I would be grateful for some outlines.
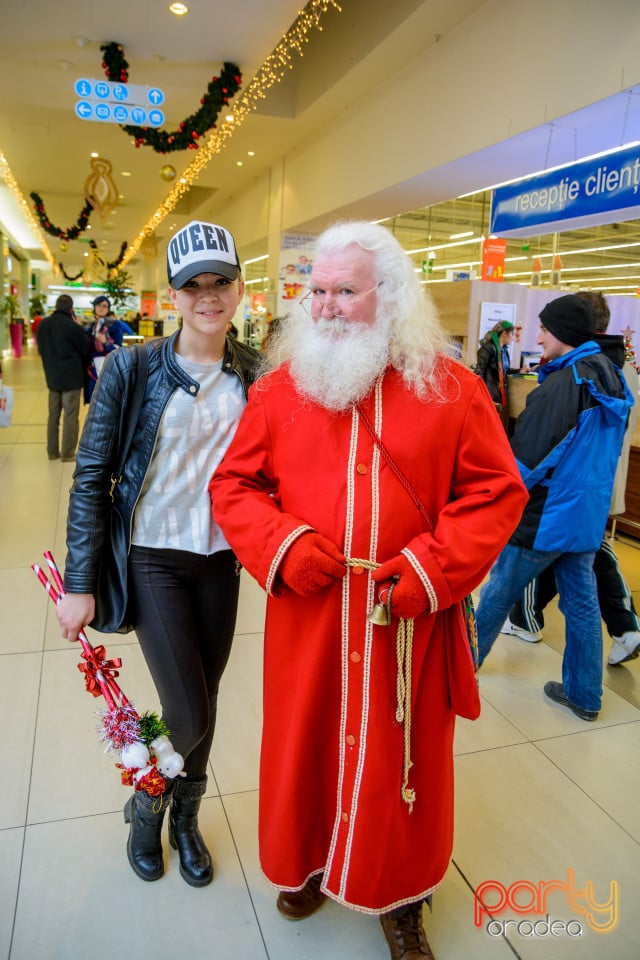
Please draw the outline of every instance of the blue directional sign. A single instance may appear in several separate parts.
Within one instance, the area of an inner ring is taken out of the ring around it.
[[[92,118],[93,108],[91,104],[86,101],[82,100],[76,104],[75,108],[75,112],[77,116],[81,119],[87,120]]]
[[[74,90],[79,99],[75,106],[75,113],[80,119],[125,124],[130,122],[140,126],[148,124],[154,127],[161,127],[165,122],[165,115],[158,107],[164,103],[165,96],[162,90],[141,85],[133,85],[93,79],[80,78],[75,81]]]

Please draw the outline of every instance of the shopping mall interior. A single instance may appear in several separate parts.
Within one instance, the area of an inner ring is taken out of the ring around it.
[[[191,1],[181,17],[169,11],[167,1],[71,0],[55,11],[45,0],[3,0],[0,10],[0,358],[3,385],[13,392],[11,423],[0,428],[0,712],[5,773],[0,801],[0,960],[104,960],[123,950],[158,960],[176,956],[277,960],[382,959],[389,953],[375,918],[330,901],[303,923],[288,923],[275,910],[276,893],[260,870],[257,823],[265,595],[244,570],[235,640],[221,690],[217,724],[200,824],[215,853],[213,884],[196,890],[181,879],[175,852],[165,843],[166,873],[158,883],[142,883],[128,867],[122,808],[128,793],[97,737],[97,701],[85,693],[77,648],[61,638],[54,608],[30,568],[49,550],[64,564],[67,504],[75,464],[46,458],[47,389],[31,326],[34,315],[51,309],[61,291],[72,294],[78,316],[89,319],[94,296],[116,291],[122,319],[148,314],[138,338],[170,333],[178,321],[166,292],[165,250],[174,233],[195,218],[225,225],[236,238],[247,292],[236,318],[241,337],[258,347],[271,319],[291,309],[285,279],[291,253],[313,256],[314,236],[335,219],[361,218],[383,223],[403,245],[469,366],[475,357],[485,305],[505,305],[517,312],[518,350],[535,350],[539,309],[556,296],[583,288],[603,292],[612,310],[611,333],[624,334],[630,359],[640,355],[640,210],[633,204],[506,232],[499,277],[487,277],[484,255],[499,189],[594,161],[613,170],[618,154],[634,156],[640,142],[640,7],[636,0],[541,0],[535,5],[519,0],[312,0],[302,9],[294,0],[240,0],[230,8]],[[640,658],[612,667],[606,662],[611,640],[603,626],[603,708],[589,724],[543,696],[544,682],[561,677],[565,618],[552,602],[539,644],[502,634],[478,676],[483,709],[479,721],[457,720],[455,739],[455,836],[452,863],[423,920],[437,960],[596,960],[633,960],[639,953]],[[136,127],[82,115],[82,84],[106,79],[140,92],[159,90],[157,116]],[[640,431],[635,430],[624,513],[607,531],[636,604],[640,604]],[[139,709],[161,709],[134,633],[102,635],[90,630],[89,639],[122,660],[119,682]],[[487,880],[514,897],[475,924],[474,891]],[[519,405],[536,378],[516,383]]]

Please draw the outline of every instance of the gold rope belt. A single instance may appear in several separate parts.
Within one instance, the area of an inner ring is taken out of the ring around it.
[[[397,695],[396,720],[404,725],[403,780],[401,790],[402,800],[408,804],[410,814],[413,809],[413,805],[416,798],[415,790],[408,785],[409,773],[412,766],[411,755],[411,697],[412,683],[411,672],[414,629],[414,619],[399,618],[396,639],[396,654],[397,666],[396,687]],[[376,570],[381,564],[368,560],[353,558],[346,558],[347,567],[354,567],[359,566],[369,570]]]

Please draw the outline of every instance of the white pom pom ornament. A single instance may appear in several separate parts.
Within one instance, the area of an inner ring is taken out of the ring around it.
[[[125,745],[121,751],[121,762],[125,768],[144,768],[148,766],[150,761],[150,757],[148,749],[145,743],[141,742],[137,742]]]

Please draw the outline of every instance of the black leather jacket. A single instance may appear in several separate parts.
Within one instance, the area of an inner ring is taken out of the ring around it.
[[[67,554],[64,577],[64,591],[74,593],[94,593],[105,529],[112,509],[110,494],[112,473],[116,470],[121,410],[129,408],[136,381],[137,365],[134,348],[117,349],[107,357],[96,388],[80,440],[70,496],[67,523]],[[162,415],[173,393],[179,388],[196,395],[200,385],[179,366],[174,353],[174,343],[179,334],[178,330],[169,338],[150,341],[145,347],[148,353],[148,377],[139,419],[121,481],[114,488],[114,501],[129,531],[127,550],[130,544],[133,514],[152,455]],[[241,381],[246,396],[255,376],[259,353],[240,342],[227,337],[222,369]]]

